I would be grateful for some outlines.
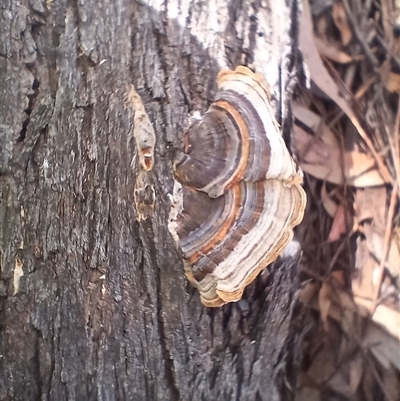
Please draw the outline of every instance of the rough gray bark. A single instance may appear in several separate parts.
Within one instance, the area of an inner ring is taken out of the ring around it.
[[[222,65],[248,64],[265,74],[275,89],[277,112],[286,115],[287,84],[294,65],[296,3],[239,0],[146,2],[127,0],[81,1],[2,0],[0,20],[0,319],[0,400],[291,400],[295,386],[297,330],[295,326],[296,255],[280,261],[246,291],[246,300],[214,310],[204,308],[184,276],[179,252],[167,228],[169,197],[173,183],[171,160],[173,149],[179,145],[189,111],[205,110],[215,91],[215,77]],[[129,84],[135,84],[155,128],[157,139],[153,177],[155,195],[152,217],[137,223],[134,199],[135,186],[133,125],[133,110],[125,101]]]

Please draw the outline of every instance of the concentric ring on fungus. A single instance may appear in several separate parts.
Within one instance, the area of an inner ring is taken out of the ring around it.
[[[215,100],[202,118],[194,123],[185,135],[184,154],[177,159],[174,166],[176,178],[182,186],[182,209],[176,219],[176,234],[179,239],[179,244],[187,261],[185,268],[187,277],[199,290],[202,303],[209,307],[215,307],[241,299],[244,288],[254,280],[261,271],[276,259],[293,236],[293,228],[300,223],[303,217],[306,201],[305,193],[301,186],[302,178],[285,144],[271,108],[268,87],[262,76],[240,65],[235,71],[227,70],[221,71],[218,76],[218,92]]]

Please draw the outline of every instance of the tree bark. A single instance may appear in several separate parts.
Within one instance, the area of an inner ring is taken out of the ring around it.
[[[292,400],[296,382],[299,331],[296,307],[296,269],[299,253],[295,246],[247,289],[244,300],[215,310],[202,307],[198,294],[187,282],[183,272],[181,255],[167,227],[173,183],[172,154],[180,146],[188,115],[195,110],[205,111],[216,90],[215,78],[221,68],[247,64],[263,74],[270,83],[278,117],[285,131],[290,130],[289,101],[296,61],[297,3],[259,0],[177,1],[82,0],[76,1],[2,0],[0,20],[0,319],[0,400]],[[155,163],[151,176],[154,195],[148,219],[138,221],[135,203],[136,177],[136,153],[133,136],[133,111],[126,98],[132,83],[140,95],[156,132]]]

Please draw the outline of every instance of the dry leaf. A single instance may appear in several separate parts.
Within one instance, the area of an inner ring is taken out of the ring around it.
[[[400,358],[399,333],[398,334],[399,327],[398,318],[393,321],[397,326],[397,336],[393,336],[386,331],[382,326],[372,322],[364,334],[363,345],[365,348],[370,350],[379,361],[382,366],[387,369],[392,365],[396,367],[400,372]],[[382,306],[383,305],[378,305],[377,310]],[[391,316],[386,316],[387,318]]]
[[[344,206],[340,204],[336,209],[333,222],[331,228],[328,238],[328,242],[332,242],[336,241],[340,239],[341,235],[346,233],[348,230],[347,225],[350,220],[350,217],[348,211]]]
[[[390,399],[394,400],[398,399],[399,395],[400,384],[399,383],[399,372],[392,366],[390,366],[390,367],[383,372],[382,372],[384,384],[385,389],[387,394],[391,397]]]
[[[315,381],[320,384],[325,383],[334,373],[335,369],[335,356],[330,346],[330,342],[325,342],[318,352],[313,358],[313,362],[307,371],[307,374],[311,376]]]
[[[346,184],[358,187],[365,187],[382,185],[385,183],[376,166],[374,158],[368,154],[361,153],[356,151],[344,151],[343,153],[341,148],[333,133],[320,117],[306,108],[299,106],[295,106],[293,112],[297,120],[309,127],[311,131],[316,132],[315,136],[311,135],[295,123],[293,130],[293,144],[299,157],[300,164],[303,170],[317,178],[340,185]]]
[[[324,281],[319,292],[319,298],[318,298],[320,314],[324,329],[327,333],[329,331],[329,327],[328,320],[329,312],[332,302],[331,292],[331,288],[330,284],[328,280],[324,280]]]
[[[331,273],[331,276],[336,287],[337,287],[340,289],[344,287],[346,282],[345,277],[346,273],[342,270],[336,270]]]
[[[314,37],[314,40],[319,53],[321,55],[341,64],[346,64],[350,63],[354,61],[352,57],[346,53],[342,51],[334,44],[328,43],[317,37]]]
[[[303,386],[299,389],[299,393],[296,398],[297,401],[321,401],[321,391],[318,389],[316,389],[308,387],[303,387]]]
[[[349,363],[343,363],[338,368],[333,377],[329,380],[328,385],[331,389],[340,394],[344,399],[349,400],[353,394],[353,392],[349,382],[349,378],[350,374],[349,369]]]
[[[305,0],[303,12],[300,19],[299,40],[299,46],[306,64],[310,73],[311,78],[317,87],[336,103],[339,107],[348,117],[366,144],[374,159],[378,163],[379,169],[379,174],[383,176],[383,182],[392,182],[392,179],[386,167],[374,148],[366,132],[359,121],[355,113],[342,96],[337,84],[329,74],[326,69],[319,54],[314,41],[314,37],[312,29],[313,23],[309,7],[308,1]],[[347,95],[350,95],[347,90]],[[344,88],[344,84],[341,86]]]
[[[400,74],[398,74],[392,71],[390,71],[385,82],[385,86],[388,91],[393,93],[394,92],[400,93]]]
[[[362,357],[360,354],[356,354],[350,362],[349,370],[350,378],[350,387],[352,394],[355,394],[360,384],[363,373],[363,366],[364,362]]]
[[[400,92],[400,73],[399,75],[397,70],[396,72],[392,66],[390,61],[383,62],[379,69],[379,72],[387,90],[392,93],[396,92]]]
[[[352,32],[349,26],[348,21],[347,15],[342,3],[334,3],[332,7],[332,14],[333,20],[341,35],[342,43],[344,46],[348,45],[352,38]]]
[[[387,214],[387,195],[388,190],[385,186],[378,188],[368,188],[356,191],[354,203],[355,219],[356,223],[363,232],[363,236],[357,239],[356,262],[356,274],[352,280],[352,288],[356,303],[364,308],[368,308],[372,305],[375,286],[382,283],[376,281],[376,276],[383,253],[384,238]],[[386,294],[391,290],[395,300],[398,289],[391,280],[398,280],[400,273],[400,240],[397,231],[394,231],[390,241],[385,264],[385,274],[390,275],[391,279],[386,281]],[[388,333],[400,340],[400,330],[399,305],[395,302],[390,305],[386,299],[386,303],[378,306],[372,318],[374,322],[381,325]],[[384,295],[384,286],[380,289]]]
[[[354,201],[354,209],[356,222],[361,225],[366,220],[373,220],[376,228],[383,236],[385,228],[385,221],[387,193],[387,189],[382,186],[382,187],[359,189],[356,191]]]
[[[320,196],[321,196],[321,201],[325,210],[328,214],[332,219],[335,215],[338,205],[327,192],[326,187],[326,182],[323,182],[323,183]]]
[[[300,291],[299,296],[301,302],[306,305],[310,304],[313,299],[314,299],[318,292],[318,287],[316,283],[315,282],[307,281],[302,287]]]
[[[383,329],[391,336],[400,342],[400,315],[399,311],[393,309],[386,306],[386,305],[381,304],[378,305],[372,318],[373,321]],[[354,298],[355,303],[361,308],[360,312],[366,315],[372,301],[355,295]],[[400,346],[399,348],[399,357],[400,355]],[[400,366],[400,359],[399,361],[399,368]]]
[[[378,305],[372,321],[363,332],[363,346],[372,353],[384,368],[388,368],[391,364],[400,371],[400,356],[399,352],[400,348],[400,316],[398,312],[388,308],[383,305]],[[369,303],[363,298],[355,297],[355,300],[346,292],[342,290],[338,287],[334,289],[330,288],[327,279],[323,285],[323,294],[320,294],[319,301],[319,308],[322,304],[321,319],[323,318],[324,328],[328,321],[328,316],[336,321],[341,323],[341,327],[348,336],[354,336],[357,326],[354,316],[363,316],[369,319]],[[340,298],[340,309],[337,302],[333,303],[330,297],[335,297],[336,300]]]

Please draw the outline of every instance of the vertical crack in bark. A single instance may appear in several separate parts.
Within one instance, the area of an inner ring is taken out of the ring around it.
[[[43,387],[43,385],[40,374],[40,351],[39,346],[40,336],[41,334],[39,330],[37,329],[32,325],[32,333],[33,339],[30,340],[34,343],[33,350],[34,348],[34,353],[32,359],[36,369],[33,369],[33,375],[36,381],[38,388],[38,390],[36,400],[39,401],[42,399]]]
[[[160,296],[159,291],[157,291],[157,303],[158,301],[157,310],[157,314],[159,322],[159,332],[160,342],[163,354],[165,365],[165,372],[167,383],[169,384],[169,388],[171,392],[171,399],[177,401],[181,400],[180,392],[175,379],[174,368],[172,358],[168,346],[166,342],[166,336],[162,314],[162,310]],[[158,288],[159,290],[159,283],[157,283]],[[158,278],[160,277],[158,274]]]
[[[299,16],[300,12],[299,7],[299,0],[291,0],[289,7],[291,11],[291,15],[290,36],[292,40],[292,57],[290,57],[290,61],[287,66],[289,71],[291,71],[297,68],[297,66],[301,65],[301,56],[300,56],[298,40],[299,34]]]
[[[27,96],[29,100],[27,110],[26,108],[25,112],[27,116],[24,121],[22,125],[21,131],[19,132],[19,136],[17,140],[17,144],[23,142],[26,136],[27,128],[29,123],[31,119],[31,114],[34,107],[35,101],[39,93],[39,90],[40,82],[35,78],[32,85],[33,94],[31,94]]]
[[[157,270],[155,271],[156,283],[156,303],[155,307],[157,308],[158,331],[161,350],[165,368],[165,378],[169,389],[171,393],[171,400],[178,401],[182,400],[179,388],[175,380],[174,367],[172,358],[167,341],[167,334],[164,323],[163,312],[163,303],[161,293],[162,289],[160,267],[155,256],[157,252],[154,241],[149,241],[149,237],[154,238],[157,236],[153,229],[153,223],[149,220],[144,221],[141,229],[140,240],[142,247],[148,247],[149,251],[149,261],[152,267]]]
[[[254,53],[256,45],[256,37],[258,29],[258,16],[260,5],[258,2],[253,2],[255,3],[251,3],[251,9],[253,10],[253,14],[249,17],[250,22],[249,33],[248,31],[249,43],[249,47],[245,53],[245,57],[246,57],[245,61],[247,65],[252,64],[254,61]]]
[[[163,355],[165,366],[165,376],[171,392],[171,399],[175,401],[181,400],[181,397],[179,389],[175,379],[174,368],[172,357],[166,339],[167,334],[164,326],[163,309],[161,294],[162,289],[161,286],[161,279],[160,268],[155,259],[153,266],[158,266],[157,283],[157,312],[159,333],[160,343]],[[151,253],[155,255],[157,253]]]
[[[243,362],[243,355],[239,346],[236,350],[236,366],[237,384],[237,388],[236,401],[240,401],[241,397],[242,385],[244,381]]]

